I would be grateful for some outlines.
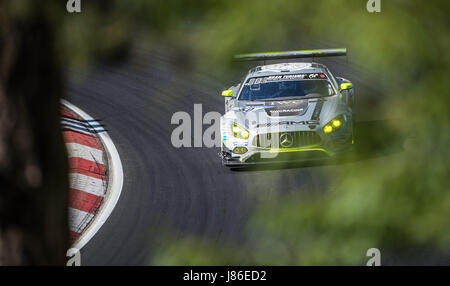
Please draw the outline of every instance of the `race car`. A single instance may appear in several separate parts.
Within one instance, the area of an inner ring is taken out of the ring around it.
[[[242,82],[222,92],[225,102],[225,113],[221,118],[220,128],[221,134],[221,152],[222,164],[229,167],[278,162],[314,160],[334,157],[349,150],[354,142],[353,133],[354,120],[353,111],[355,101],[352,83],[343,77],[335,77],[325,65],[313,62],[286,62],[257,66],[249,71]],[[300,58],[310,58],[346,55],[347,49],[333,49],[245,54],[235,56],[235,60],[254,60],[261,61]]]

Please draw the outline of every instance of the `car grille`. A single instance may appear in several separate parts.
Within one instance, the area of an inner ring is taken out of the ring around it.
[[[253,140],[253,145],[257,147],[261,147],[266,148],[271,147],[270,144],[272,141],[273,136],[278,136],[278,143],[280,148],[296,148],[308,146],[313,146],[321,144],[321,137],[314,131],[296,131],[294,132],[286,132],[274,133],[260,134],[256,136]],[[285,144],[290,142],[289,141],[293,142],[290,144]],[[285,140],[288,139],[288,142]],[[285,142],[283,145],[283,141]]]

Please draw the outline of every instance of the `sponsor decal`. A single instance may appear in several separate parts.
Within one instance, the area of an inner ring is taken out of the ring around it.
[[[265,105],[246,105],[243,109],[242,107],[242,111],[246,112],[250,111],[254,111],[266,109],[270,109],[275,108],[275,106]]]
[[[319,124],[319,121],[317,120],[309,120],[307,121],[289,121],[275,122],[271,122],[267,123],[259,124],[256,126],[257,128],[264,127],[269,127],[285,125],[294,125],[298,124],[305,125],[314,125],[314,127]]]
[[[269,82],[283,81],[296,80],[318,79],[326,79],[326,75],[322,73],[301,73],[303,74],[298,74],[278,75],[274,75],[270,76],[253,78],[249,79],[247,83],[244,84],[246,85],[252,85],[263,84]]]
[[[308,106],[308,100],[287,100],[285,101],[274,101],[266,102],[266,105],[272,106],[274,107],[270,109],[266,109],[266,113],[270,116],[286,116],[301,115],[305,113]]]

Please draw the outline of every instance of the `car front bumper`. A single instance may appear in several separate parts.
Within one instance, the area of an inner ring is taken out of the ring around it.
[[[251,144],[244,145],[248,151],[243,154],[236,154],[223,145],[219,154],[222,159],[222,164],[226,166],[239,166],[274,163],[323,160],[333,158],[340,154],[345,153],[351,148],[353,141],[352,136],[337,136],[335,137],[328,137],[326,140],[322,139],[320,144],[293,148],[267,148],[257,147]]]

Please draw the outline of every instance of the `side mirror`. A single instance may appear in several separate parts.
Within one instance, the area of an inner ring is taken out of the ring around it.
[[[225,90],[222,92],[222,96],[225,97],[232,97],[233,95],[233,91],[231,90]]]
[[[340,85],[340,89],[343,90],[347,90],[352,89],[352,83],[343,83]]]

